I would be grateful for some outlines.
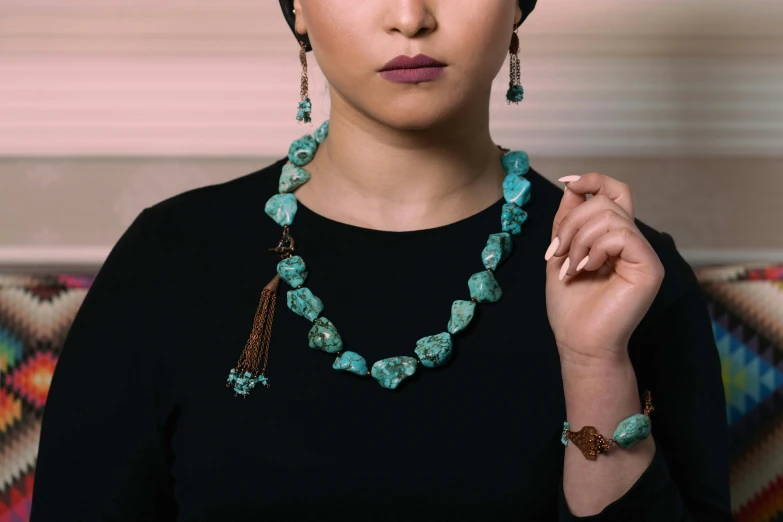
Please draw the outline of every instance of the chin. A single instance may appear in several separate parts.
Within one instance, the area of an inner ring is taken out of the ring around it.
[[[443,126],[455,121],[463,109],[453,98],[437,95],[433,96],[418,96],[402,97],[394,102],[388,103],[381,107],[376,104],[372,104],[368,114],[373,118],[387,126],[398,130],[409,131],[426,130]]]

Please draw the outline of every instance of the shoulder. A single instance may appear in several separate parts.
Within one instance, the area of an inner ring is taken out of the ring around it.
[[[269,197],[276,193],[280,172],[286,159],[281,159],[261,169],[225,182],[192,189],[161,201],[145,209],[147,220],[153,220],[158,224],[176,228],[182,231],[193,230],[207,230],[231,220],[257,216],[260,208],[262,215],[264,205]]]
[[[647,314],[646,321],[656,317],[684,294],[699,286],[698,280],[692,268],[679,252],[672,236],[665,231],[659,230],[636,217],[635,224],[650,244],[660,259],[665,271],[665,275],[658,293]],[[531,183],[531,200],[526,209],[545,230],[547,244],[543,246],[545,250],[551,237],[551,224],[559,207],[563,192],[563,187],[552,182],[531,168],[530,172],[526,176]],[[539,248],[537,244],[534,248]]]
[[[264,234],[267,227],[270,234],[276,234],[280,228],[265,215],[264,207],[269,197],[278,192],[277,188],[280,172],[286,159],[280,159],[265,167],[226,182],[195,188],[165,199],[144,209],[131,227],[151,242],[165,245],[169,251],[202,251],[207,248],[229,247],[234,241],[241,241],[249,233]]]
[[[278,239],[281,228],[265,214],[264,207],[268,199],[276,193],[280,172],[286,159],[281,159],[263,168],[226,182],[193,189],[176,195],[145,208],[128,228],[112,250],[106,263],[116,266],[118,259],[131,260],[135,272],[162,280],[187,286],[194,280],[203,281],[207,278],[239,276],[242,269],[250,270],[253,263],[265,258],[263,254],[265,248]]]

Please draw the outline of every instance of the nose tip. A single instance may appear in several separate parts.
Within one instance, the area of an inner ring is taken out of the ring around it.
[[[415,38],[424,36],[434,31],[437,26],[436,19],[422,1],[410,1],[402,3],[391,17],[389,28],[390,33],[399,33],[408,38]]]

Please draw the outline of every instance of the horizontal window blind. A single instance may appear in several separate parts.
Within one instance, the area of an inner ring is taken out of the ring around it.
[[[3,0],[0,4],[0,156],[282,156],[292,139],[313,128],[297,125],[294,118],[299,89],[298,49],[274,0],[168,0]],[[522,76],[527,98],[519,107],[504,102],[508,71],[504,66],[495,82],[491,107],[492,133],[498,143],[546,156],[781,156],[783,144],[783,1],[678,0],[630,1],[543,0],[520,31]],[[311,57],[311,89],[316,124],[329,116],[324,78]]]

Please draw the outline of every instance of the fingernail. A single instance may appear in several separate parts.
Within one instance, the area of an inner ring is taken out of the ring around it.
[[[562,266],[559,275],[559,280],[562,281],[568,270],[570,263],[570,257],[566,259],[566,260]]]
[[[555,237],[555,238],[550,245],[547,250],[545,254],[545,260],[547,261],[553,256],[557,249],[559,245],[560,241],[558,237]]]
[[[577,265],[576,270],[578,272],[587,264],[589,259],[589,255],[588,255]]]
[[[570,182],[572,183],[577,181],[582,178],[581,177],[580,175],[571,175],[563,177],[562,177],[557,180],[560,182]]]

